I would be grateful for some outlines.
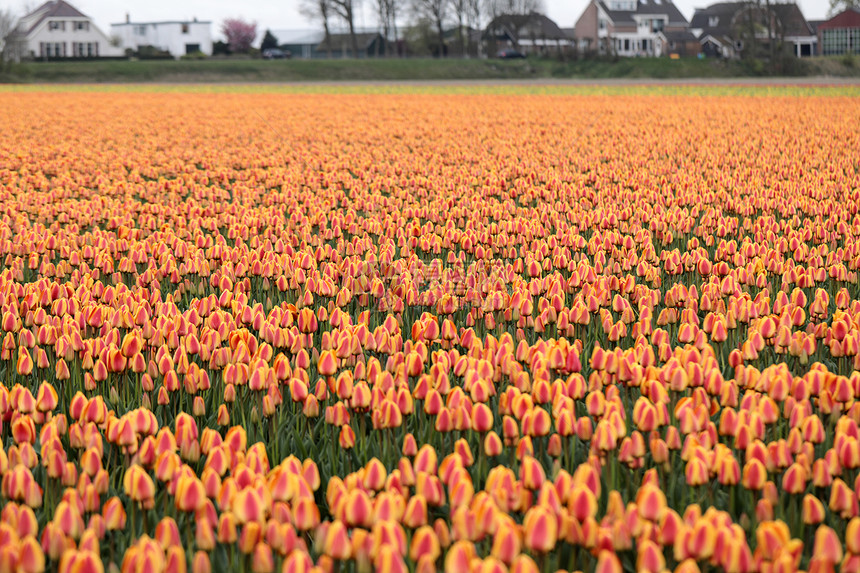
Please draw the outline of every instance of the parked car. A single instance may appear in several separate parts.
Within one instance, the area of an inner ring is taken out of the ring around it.
[[[513,48],[508,48],[497,51],[497,58],[506,59],[519,59],[526,58],[526,55]]]
[[[263,51],[262,56],[265,59],[288,59],[291,57],[291,53],[277,48],[271,48]]]

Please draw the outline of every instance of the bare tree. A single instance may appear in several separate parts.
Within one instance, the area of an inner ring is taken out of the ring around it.
[[[483,17],[488,0],[466,0],[467,6],[466,17],[469,28],[479,30],[483,29]],[[479,39],[478,46],[478,56],[482,56],[482,43]]]
[[[351,45],[352,49],[353,57],[358,58],[358,43],[355,28],[355,11],[358,7],[358,0],[330,0],[330,4],[335,14],[341,17],[347,24],[349,31]]]
[[[469,0],[450,0],[450,6],[454,13],[457,23],[457,31],[459,38],[461,53],[461,57],[465,58],[468,54],[468,44],[466,32],[463,25],[468,21]]]
[[[545,11],[543,0],[488,0],[488,8],[492,18],[496,17],[503,14],[519,14],[517,15],[529,14],[533,12],[544,13]]]
[[[438,50],[439,57],[445,57],[444,26],[448,16],[448,0],[414,0],[414,7],[416,12],[421,16],[431,21],[437,32]]]
[[[828,15],[832,16],[844,10],[851,9],[860,10],[860,0],[830,0],[829,10]]]
[[[10,9],[0,10],[0,72],[6,72],[11,63],[19,59],[20,55],[18,52],[18,36],[16,28],[17,23],[17,19]]]
[[[382,29],[382,33],[387,43],[392,31],[394,42],[395,50],[397,50],[398,40],[398,32],[396,19],[399,7],[399,0],[376,0],[376,7],[378,23]],[[390,55],[388,49],[385,55]]]
[[[330,59],[332,50],[330,28],[329,24],[333,10],[331,4],[331,0],[302,0],[299,9],[300,13],[312,21],[318,20],[322,23],[324,32],[324,45],[326,46],[328,59]]]
[[[770,54],[769,63],[773,71],[777,67],[776,57],[776,44],[774,34],[774,28],[778,19],[771,7],[771,0],[765,0],[765,21],[767,28],[769,47]]]
[[[401,6],[401,0],[388,0],[390,17],[393,33],[395,49],[396,55],[400,56],[400,42],[397,24],[397,18],[399,10]]]

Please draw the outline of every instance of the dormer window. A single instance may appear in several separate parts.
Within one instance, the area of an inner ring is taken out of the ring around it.
[[[636,11],[636,0],[612,0],[609,4],[610,10],[619,11]]]
[[[712,27],[717,27],[719,23],[719,17],[717,16],[710,16],[708,20],[708,26],[714,28]]]
[[[63,21],[49,21],[48,26],[49,30],[54,31],[54,30],[63,31],[65,30],[65,22]]]

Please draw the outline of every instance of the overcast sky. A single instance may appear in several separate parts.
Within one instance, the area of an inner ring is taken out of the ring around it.
[[[317,23],[307,21],[298,12],[299,0],[246,0],[239,2],[232,0],[148,0],[144,2],[137,0],[67,0],[73,5],[94,19],[97,25],[108,34],[110,24],[125,21],[126,13],[130,15],[132,21],[151,21],[189,19],[210,20],[213,24],[213,36],[220,36],[220,24],[225,18],[238,17],[257,22],[260,33],[267,29],[293,30],[315,28]],[[563,27],[572,27],[589,0],[544,0],[547,15]],[[825,19],[829,2],[825,0],[798,0],[797,2],[807,19]],[[372,14],[375,0],[362,0],[364,10],[358,16],[356,25],[360,27],[375,27],[376,22]],[[676,5],[689,20],[696,8],[708,5],[718,0],[676,0]],[[37,0],[10,0],[9,5],[19,4],[18,8],[21,13],[26,5],[32,6],[42,4]]]

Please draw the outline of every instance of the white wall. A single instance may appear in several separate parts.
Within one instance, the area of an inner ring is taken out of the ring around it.
[[[210,22],[176,22],[134,22],[115,24],[111,24],[111,33],[120,39],[122,50],[129,48],[136,51],[142,46],[153,46],[161,50],[165,50],[175,57],[179,57],[186,54],[186,45],[197,44],[204,54],[211,55],[213,46]]]
[[[79,18],[52,18],[43,22],[26,37],[26,55],[40,58],[40,46],[43,42],[65,46],[65,57],[75,57],[74,44],[84,44],[84,56],[97,55],[101,57],[112,56],[121,56],[123,53],[122,49],[111,46],[109,38],[95,26],[92,21]],[[88,53],[88,44],[98,44],[98,54]],[[75,22],[87,22],[86,29],[76,29]],[[51,29],[51,22],[63,22],[59,29]]]

